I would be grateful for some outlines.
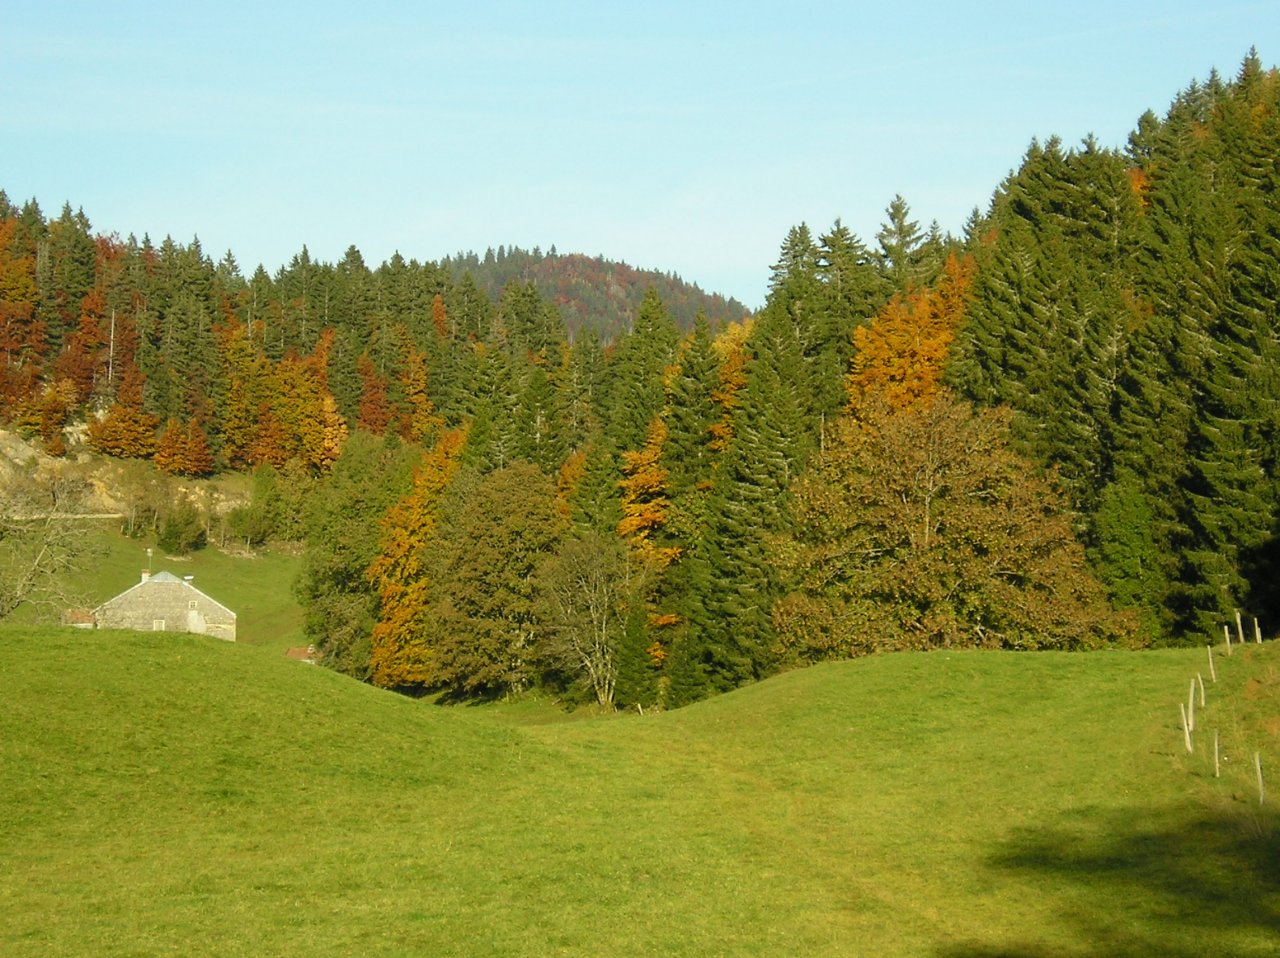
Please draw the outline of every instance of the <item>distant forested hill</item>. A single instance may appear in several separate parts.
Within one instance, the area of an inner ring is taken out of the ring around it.
[[[533,283],[541,294],[558,306],[571,335],[584,326],[595,329],[603,341],[612,341],[632,324],[647,289],[653,288],[683,332],[692,329],[698,311],[704,312],[713,327],[741,320],[749,311],[740,301],[715,293],[709,293],[671,273],[636,268],[625,263],[579,254],[559,254],[553,246],[547,254],[535,247],[532,251],[503,246],[487,250],[483,257],[470,252],[446,258],[439,263],[458,281],[468,272],[481,290],[496,301],[508,283]]]

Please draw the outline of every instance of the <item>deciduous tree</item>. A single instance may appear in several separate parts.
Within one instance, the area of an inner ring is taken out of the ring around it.
[[[567,541],[538,569],[543,616],[546,626],[545,654],[549,663],[571,679],[584,682],[600,706],[612,708],[618,672],[620,647],[624,639],[629,609],[640,600],[638,581],[624,548],[616,538],[592,532]]]
[[[14,471],[5,475],[0,483],[0,618],[4,618],[22,603],[30,603],[40,609],[42,615],[51,616],[65,609],[74,596],[74,577],[93,554],[79,515],[83,510],[86,488],[82,482],[62,474],[38,475],[32,471]]]
[[[431,551],[427,582],[432,600],[426,641],[429,649],[427,684],[466,695],[502,695],[529,689],[546,667],[543,621],[539,609],[537,570],[557,548],[566,523],[556,506],[554,481],[530,463],[518,462],[485,475],[469,474],[451,490],[452,507],[445,512]]]
[[[886,650],[952,647],[1080,649],[1095,647],[1126,635],[1129,626],[1112,612],[1103,589],[1089,571],[1060,495],[1032,464],[1009,450],[1007,412],[976,410],[941,393],[905,409],[872,398],[835,424],[819,458],[792,488],[793,531],[782,539],[778,559],[791,588],[773,610],[782,650],[801,662]]]

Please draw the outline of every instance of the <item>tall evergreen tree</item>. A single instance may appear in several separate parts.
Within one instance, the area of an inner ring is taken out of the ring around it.
[[[641,305],[632,330],[616,345],[610,365],[605,394],[600,399],[606,437],[616,450],[631,450],[641,447],[650,423],[661,411],[665,402],[664,378],[676,355],[678,335],[674,322],[656,292],[650,289]]]
[[[791,386],[803,377],[803,359],[795,328],[784,314],[762,315],[748,342],[752,357],[730,439],[708,500],[705,539],[692,549],[686,561],[687,606],[681,611],[689,626],[682,641],[673,648],[671,668],[680,675],[685,697],[724,690],[765,675],[770,668],[773,643],[771,607],[777,591],[776,571],[768,550],[769,538],[785,530],[787,519],[782,503],[790,480],[812,446],[802,425],[803,411]]]

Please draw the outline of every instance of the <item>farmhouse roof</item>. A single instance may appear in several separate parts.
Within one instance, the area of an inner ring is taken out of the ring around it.
[[[94,613],[137,590],[144,589],[151,583],[164,583],[177,584],[200,596],[224,612],[232,619],[236,619],[236,613],[220,602],[195,587],[189,578],[180,578],[166,571],[162,571],[152,574],[144,573],[142,580],[95,608]]]

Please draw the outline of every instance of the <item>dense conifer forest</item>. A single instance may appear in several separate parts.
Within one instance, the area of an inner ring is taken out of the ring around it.
[[[1142,115],[1124,148],[1036,141],[959,237],[921,227],[904,199],[894,196],[869,242],[837,222],[816,233],[803,223],[786,234],[759,314],[657,274],[641,294],[635,269],[585,258],[507,250],[425,264],[396,257],[371,269],[353,246],[338,264],[312,262],[305,250],[273,276],[168,240],[157,246],[98,232],[68,205],[56,219],[0,195],[0,406],[5,423],[62,456],[75,439],[108,456],[144,459],[175,475],[254,471],[254,501],[231,518],[237,535],[251,544],[282,537],[305,541],[305,570],[296,587],[327,665],[388,688],[493,697],[536,687],[608,706],[677,706],[795,665],[889,649],[951,647],[1088,649],[1112,643],[1199,643],[1238,609],[1274,621],[1280,522],[1280,74],[1249,54],[1232,80],[1213,74],[1180,93],[1163,115]]]

